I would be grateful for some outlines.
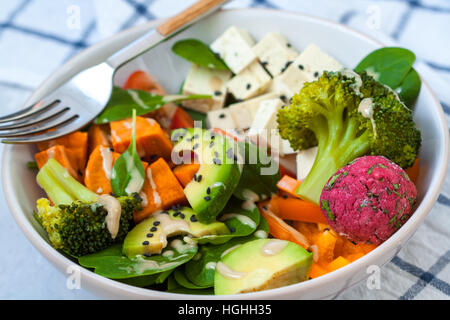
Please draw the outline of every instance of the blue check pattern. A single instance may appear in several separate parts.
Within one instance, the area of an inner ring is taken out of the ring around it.
[[[148,20],[171,15],[193,3],[193,0],[49,0],[5,0],[0,5],[0,86],[1,114],[7,113],[19,107],[35,87],[62,64],[80,51],[101,39]],[[450,38],[448,34],[450,27],[450,0],[390,0],[380,1],[350,0],[237,0],[227,4],[228,8],[261,7],[301,12],[334,20],[374,36],[381,34],[414,51],[432,79],[426,78],[432,84],[440,84],[434,89],[441,101],[446,117],[450,121]],[[339,294],[336,299],[450,299],[450,196],[450,176],[448,176],[437,203],[417,233],[391,262],[381,269],[381,290],[369,290],[364,283]]]

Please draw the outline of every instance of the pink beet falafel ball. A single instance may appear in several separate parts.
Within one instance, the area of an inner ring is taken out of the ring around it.
[[[338,170],[328,181],[323,188],[320,199],[321,209],[331,227],[340,234],[355,242],[379,244],[386,240],[405,223],[412,213],[412,208],[416,200],[417,191],[415,186],[406,173],[401,167],[382,156],[366,156],[356,159],[348,165]]]

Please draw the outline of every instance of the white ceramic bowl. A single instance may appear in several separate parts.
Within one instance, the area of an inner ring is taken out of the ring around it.
[[[125,66],[117,72],[115,82],[120,85],[131,71],[144,68],[157,78],[170,93],[177,92],[188,70],[189,64],[171,53],[169,48],[177,39],[191,37],[210,42],[231,25],[236,25],[249,31],[257,39],[261,39],[267,32],[278,31],[285,35],[295,47],[301,50],[311,43],[315,43],[331,54],[348,67],[353,67],[368,53],[383,45],[378,42],[346,27],[325,20],[304,15],[264,9],[246,9],[219,12]],[[445,176],[448,160],[448,131],[441,106],[428,85],[424,81],[415,112],[415,119],[422,132],[423,144],[420,155],[421,167],[418,183],[418,204],[415,212],[405,225],[387,241],[370,253],[347,266],[319,278],[281,288],[259,292],[225,297],[232,299],[308,299],[331,298],[347,288],[363,280],[368,276],[367,268],[372,265],[381,266],[390,261],[417,229],[432,207],[437,198]],[[35,201],[42,193],[35,182],[35,176],[26,166],[27,161],[33,160],[35,146],[6,146],[4,150],[2,168],[3,189],[10,209],[17,223],[34,246],[63,273],[75,264],[50,246],[43,231],[33,218],[32,214],[35,206]],[[28,102],[38,100],[80,69],[100,62],[112,53],[154,26],[155,22],[149,23],[123,32],[84,51],[69,61],[50,77],[33,93]],[[146,299],[223,299],[225,296],[197,296],[173,294],[134,287],[102,277],[86,269],[81,268],[81,286],[105,298]]]

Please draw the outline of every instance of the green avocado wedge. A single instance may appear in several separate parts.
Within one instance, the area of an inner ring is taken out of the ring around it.
[[[226,137],[217,134],[211,131],[198,128],[190,128],[188,129],[177,129],[172,132],[172,140],[175,144],[172,153],[172,161],[176,164],[191,163],[193,154],[196,162],[200,163],[200,167],[193,180],[185,186],[184,192],[189,203],[197,215],[198,220],[203,223],[209,223],[215,220],[217,216],[221,213],[234,191],[239,182],[242,170],[242,166],[239,162],[239,150],[235,143]]]
[[[248,242],[221,257],[215,268],[214,289],[216,295],[224,295],[251,292],[277,288],[307,280],[309,271],[313,261],[311,253],[295,243],[283,240],[273,239],[260,239]]]

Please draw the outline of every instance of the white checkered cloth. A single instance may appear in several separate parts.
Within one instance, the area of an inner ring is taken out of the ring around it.
[[[170,16],[191,4],[195,0],[38,0],[7,0],[0,3],[0,114],[6,114],[18,108],[37,85],[69,58],[95,42],[137,24],[156,18]],[[418,58],[417,69],[431,85],[441,101],[448,121],[450,120],[450,39],[447,34],[450,29],[450,2],[446,0],[402,0],[380,1],[348,0],[235,0],[226,7],[266,7],[305,13],[337,21],[371,35],[387,43],[393,41],[415,52]],[[443,190],[435,206],[415,235],[392,261],[381,270],[381,289],[372,291],[363,283],[339,294],[337,299],[450,299],[450,215],[450,176],[447,177]],[[0,267],[0,298],[7,299],[49,298],[62,299],[79,298],[88,299],[96,297],[83,290],[68,290],[65,284],[66,279],[55,270],[26,240],[13,221],[1,197],[0,250],[4,257]]]

